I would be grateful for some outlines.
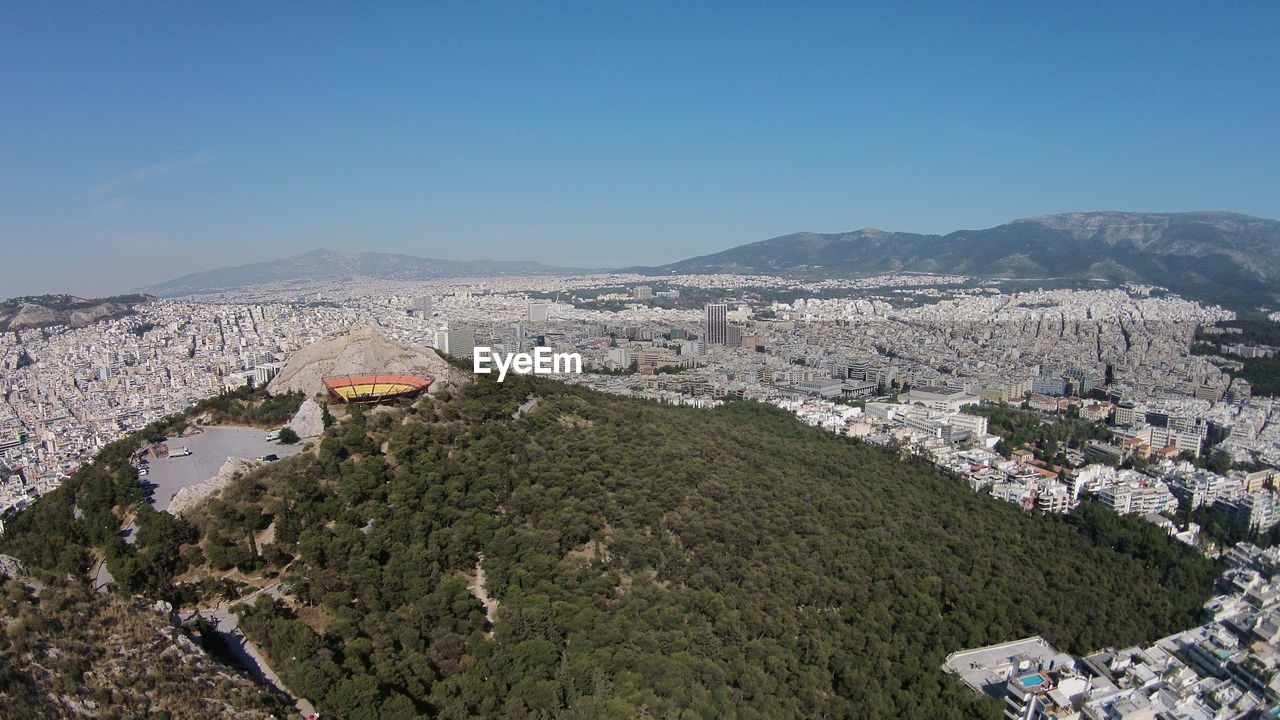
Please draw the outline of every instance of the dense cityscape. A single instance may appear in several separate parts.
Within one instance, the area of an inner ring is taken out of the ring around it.
[[[971,488],[1034,513],[1067,514],[1091,498],[1121,515],[1132,514],[1215,558],[1235,538],[1258,537],[1280,524],[1280,497],[1275,468],[1280,457],[1280,421],[1273,397],[1255,396],[1229,357],[1275,353],[1272,347],[1232,344],[1232,312],[1176,297],[1151,286],[1004,292],[997,284],[958,276],[892,275],[798,284],[764,276],[677,276],[660,278],[614,274],[576,277],[462,279],[420,283],[368,279],[311,286],[301,298],[292,284],[142,304],[133,314],[77,328],[58,326],[17,330],[4,335],[3,502],[6,513],[16,512],[51,490],[108,443],[205,398],[269,382],[298,350],[361,325],[395,341],[468,360],[478,345],[516,353],[542,347],[581,355],[586,372],[558,376],[564,382],[660,403],[709,408],[740,399],[769,403],[825,430],[926,459]],[[1072,660],[1036,640],[971,651],[982,658],[955,672],[1018,675],[1001,695],[1025,708],[1083,707],[1087,718],[1103,718],[1120,705],[1203,713],[1186,717],[1241,717],[1271,698],[1257,668],[1277,665],[1276,654],[1259,654],[1219,627],[1234,621],[1245,635],[1261,632],[1271,605],[1252,602],[1271,575],[1238,579],[1273,553],[1241,544],[1223,581],[1234,594],[1213,599],[1211,623],[1143,648]],[[1044,428],[1070,424],[1093,428],[1062,443],[1020,442],[1008,432],[1010,415]],[[1149,666],[1156,677],[1182,670],[1178,695],[1136,673]],[[1190,352],[1201,337],[1220,339],[1218,357]],[[1184,644],[1217,663],[1185,664]],[[1099,666],[1103,680],[1080,681],[1085,662]],[[1218,536],[1208,535],[1195,520],[1217,517]],[[1035,688],[1015,683],[1031,676],[1041,679]]]
[[[1280,720],[1280,114],[1280,3],[669,3],[67,4],[13,0],[0,23],[0,69],[8,111],[0,128],[0,698],[2,720]]]
[[[519,353],[539,345],[582,354],[588,372],[563,379],[604,391],[703,408],[737,397],[771,403],[792,411],[807,423],[881,444],[896,442],[970,478],[975,489],[1058,513],[1071,508],[1084,488],[1097,494],[1117,483],[1143,497],[1168,497],[1165,484],[1188,476],[1187,459],[1222,451],[1232,464],[1280,465],[1280,420],[1272,397],[1254,397],[1246,380],[1231,377],[1222,364],[1189,352],[1197,330],[1234,317],[1227,311],[1170,296],[1153,297],[1150,287],[1003,293],[993,287],[964,287],[959,277],[895,276],[795,285],[760,276],[695,276],[664,278],[657,294],[642,276],[611,275],[562,278],[454,280],[430,284],[365,281],[317,289],[298,299],[295,289],[266,286],[214,298],[161,300],[140,307],[137,315],[77,329],[58,327],[14,331],[4,336],[3,460],[10,469],[4,488],[4,508],[18,507],[47,491],[106,443],[206,397],[251,383],[265,384],[297,349],[346,328],[371,324],[391,339],[468,358],[477,344]],[[979,402],[1023,406],[1045,418],[1072,416],[1110,426],[1111,439],[1064,448],[1062,468],[1043,461],[1026,448],[1010,448],[1008,457],[998,454],[986,418],[962,410]],[[1192,507],[1236,500],[1259,506],[1247,530],[1267,530],[1280,520],[1280,505],[1260,480],[1229,483],[1197,468],[1197,481],[1214,489],[1197,495]],[[1118,477],[1073,471],[1091,463],[1124,461],[1135,456],[1157,462],[1151,469]],[[724,299],[699,309],[655,306],[654,300],[678,298],[682,292],[718,292]],[[1161,501],[1121,502],[1104,493],[1120,512],[1158,512],[1172,506]],[[797,295],[788,302],[756,298],[781,292]],[[20,352],[39,360],[16,370]],[[857,296],[831,298],[805,297],[834,292]]]

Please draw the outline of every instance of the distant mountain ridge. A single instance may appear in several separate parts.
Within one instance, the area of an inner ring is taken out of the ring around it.
[[[148,292],[164,297],[221,292],[258,284],[277,282],[351,279],[357,277],[405,280],[423,280],[457,277],[479,277],[505,275],[547,275],[580,273],[584,270],[549,266],[538,262],[481,260],[475,261],[454,261],[380,252],[342,252],[320,249],[275,260],[198,272],[144,288]]]
[[[653,274],[746,273],[836,277],[892,272],[953,273],[981,277],[1020,279],[1055,278],[1093,279],[1160,285],[1188,297],[1235,306],[1280,303],[1280,221],[1227,212],[1150,213],[1106,211],[1066,213],[1024,218],[986,229],[960,230],[943,235],[863,229],[844,233],[794,233],[656,267],[631,267],[622,271]],[[222,292],[264,283],[369,278],[411,280],[467,277],[581,274],[600,270],[558,267],[523,261],[453,261],[377,252],[338,252],[322,249],[277,260],[199,272],[143,289],[162,297]]]
[[[951,273],[989,277],[1026,278],[1063,277],[1161,285],[1186,296],[1225,302],[1276,302],[1280,297],[1280,221],[1227,212],[1149,213],[1123,212],[1077,212],[1025,218],[987,229],[957,231],[944,235],[922,234],[865,229],[844,233],[795,233],[665,265],[639,269],[657,274],[745,272],[837,276],[901,271]]]

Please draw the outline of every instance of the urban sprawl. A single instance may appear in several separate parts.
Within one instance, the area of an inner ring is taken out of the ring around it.
[[[1053,716],[1124,717],[1106,713],[1170,709],[1187,718],[1236,718],[1280,696],[1254,669],[1280,666],[1272,643],[1280,634],[1280,559],[1246,543],[1229,550],[1208,539],[1187,512],[1208,509],[1241,537],[1269,531],[1280,523],[1280,406],[1228,372],[1238,366],[1229,358],[1270,357],[1275,348],[1243,345],[1219,324],[1234,314],[1146,287],[1003,291],[995,281],[909,274],[804,283],[764,276],[718,275],[653,277],[613,274],[570,277],[517,277],[409,282],[378,280],[267,285],[222,294],[153,301],[129,316],[79,328],[56,327],[8,332],[0,340],[0,513],[19,509],[50,490],[105,444],[221,391],[268,382],[295,351],[317,340],[357,326],[374,326],[387,338],[468,359],[477,345],[517,354],[539,347],[582,356],[584,373],[558,377],[606,392],[707,409],[739,398],[774,404],[813,426],[927,458],[979,491],[1034,512],[1067,513],[1088,498],[1156,524],[1181,541],[1230,560],[1221,595],[1206,610],[1206,625],[1144,647],[1070,659],[1036,639],[956,654],[947,666],[983,692],[996,687],[1015,717]],[[1030,414],[1039,422],[1081,421],[1106,429],[1098,438],[1054,448],[1004,444],[981,408],[995,405]],[[1191,353],[1197,334],[1214,338],[1219,357]]]

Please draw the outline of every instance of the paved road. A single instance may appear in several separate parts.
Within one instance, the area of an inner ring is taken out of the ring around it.
[[[94,579],[93,588],[99,592],[103,593],[107,592],[107,586],[114,581],[106,566],[105,558],[100,558],[90,573]],[[124,528],[121,532],[127,544],[133,544],[137,541],[134,532],[136,528],[135,520],[136,514],[131,512],[127,515],[123,524]]]
[[[216,626],[232,654],[247,671],[252,679],[259,683],[273,687],[295,701],[295,707],[303,717],[310,717],[316,710],[307,700],[298,697],[291,692],[269,665],[263,654],[238,628],[238,621],[235,615],[226,611],[218,611],[209,616]]]
[[[535,397],[530,397],[512,414],[512,420],[517,419],[530,410],[538,403],[539,398]]]
[[[272,687],[295,701],[295,707],[303,717],[310,717],[316,710],[307,700],[298,697],[287,688],[283,682],[270,666],[262,651],[251,642],[238,627],[238,617],[226,608],[201,610],[194,614],[202,615],[213,623],[237,662],[244,667],[255,682]],[[281,595],[278,582],[236,600],[235,602],[250,604],[258,595],[265,594],[277,598]]]
[[[99,559],[93,572],[94,580],[94,589],[101,593],[106,593],[108,585],[113,582],[113,578],[106,567],[105,559]]]

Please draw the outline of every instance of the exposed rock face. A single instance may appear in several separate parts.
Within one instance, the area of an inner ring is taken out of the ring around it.
[[[25,567],[18,559],[8,555],[0,555],[0,577],[7,578],[15,578],[24,577],[28,574]]]
[[[171,624],[167,611],[155,609],[139,598],[121,598],[92,592],[85,584],[63,578],[37,594],[17,592],[8,586],[0,597],[0,635],[6,651],[0,654],[0,671],[7,680],[0,690],[0,717],[25,719],[106,718],[238,718],[258,720],[290,716],[285,699],[207,656],[183,631]]]
[[[212,478],[196,484],[182,488],[174,495],[167,509],[168,512],[176,516],[195,504],[205,497],[220,490],[234,480],[246,474],[260,465],[262,461],[232,457],[227,459]]]
[[[323,409],[309,396],[304,401],[295,415],[288,425],[302,439],[318,437],[323,433]]]
[[[344,375],[386,374],[407,374],[429,376],[436,379],[429,391],[434,392],[442,387],[467,383],[470,379],[467,373],[452,367],[430,348],[410,346],[388,340],[373,327],[359,327],[316,342],[298,351],[267,387],[272,394],[301,391],[309,397],[326,393],[323,378]]]

